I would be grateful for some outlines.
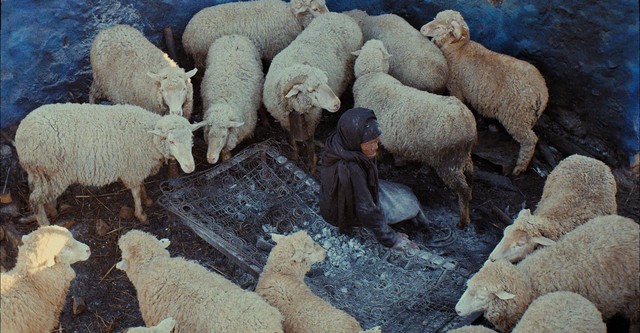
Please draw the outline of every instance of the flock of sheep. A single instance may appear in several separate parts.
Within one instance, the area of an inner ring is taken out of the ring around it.
[[[521,146],[513,175],[525,171],[533,155],[538,136],[531,129],[547,105],[548,92],[543,78],[536,68],[526,62],[491,51],[470,40],[469,29],[459,12],[444,10],[418,31],[396,14],[372,16],[358,10],[342,13],[330,12],[322,0],[259,0],[218,5],[200,10],[185,27],[182,45],[197,67],[187,72],[133,28],[120,24],[98,33],[90,52],[93,75],[89,104],[46,104],[27,115],[18,128],[15,141],[21,166],[28,173],[31,203],[39,228],[23,238],[15,268],[2,274],[1,332],[48,332],[55,328],[70,284],[76,275],[70,264],[88,259],[91,251],[63,227],[49,226],[48,217],[57,215],[56,199],[71,184],[102,186],[120,180],[133,193],[135,218],[147,221],[141,205],[152,205],[142,181],[174,158],[186,174],[194,171],[193,132],[203,126],[209,164],[229,159],[235,147],[254,133],[262,106],[288,132],[295,158],[304,142],[311,172],[317,163],[313,139],[323,111],[339,112],[342,93],[351,88],[355,106],[374,109],[382,130],[381,143],[396,159],[417,161],[430,166],[458,196],[460,227],[468,226],[473,167],[470,153],[477,140],[476,121],[468,105],[484,116],[496,118]],[[467,289],[454,309],[462,316],[479,311],[501,332],[605,332],[604,321],[620,312],[637,329],[640,311],[638,223],[617,214],[616,184],[608,165],[590,158],[574,155],[563,160],[549,175],[536,211],[522,210],[482,268],[468,280]],[[123,257],[116,267],[124,271],[136,289],[141,314],[147,327],[130,328],[128,332],[362,332],[362,327],[354,318],[319,298],[303,282],[312,264],[325,260],[325,251],[303,231],[289,235],[272,235],[275,245],[254,291],[247,291],[195,262],[168,254],[169,241],[135,229],[123,235],[118,242]],[[191,77],[204,71],[200,92],[203,103],[203,122],[190,123],[194,92]],[[489,332],[487,327],[467,326],[453,332]],[[302,120],[302,133],[294,136],[293,114]],[[114,105],[94,105],[99,99],[109,100]],[[270,64],[265,75],[262,61]]]

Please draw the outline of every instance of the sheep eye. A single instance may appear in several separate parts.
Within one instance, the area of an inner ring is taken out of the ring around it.
[[[175,141],[171,140],[169,140],[169,143],[173,145],[175,144]]]

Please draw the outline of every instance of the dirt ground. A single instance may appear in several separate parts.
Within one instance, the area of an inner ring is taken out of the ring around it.
[[[131,193],[118,183],[99,188],[93,188],[77,185],[72,186],[58,199],[62,213],[50,222],[68,227],[78,240],[89,245],[92,251],[91,259],[73,265],[78,274],[70,289],[57,332],[120,332],[125,328],[144,324],[137,305],[135,290],[124,273],[114,268],[120,257],[117,241],[121,235],[132,229],[140,229],[171,240],[171,255],[199,261],[203,265],[231,279],[245,288],[252,289],[253,285],[242,278],[244,273],[234,264],[158,204],[145,209],[149,223],[142,224],[132,217],[126,215],[122,207],[133,207]],[[478,117],[479,142],[474,151],[473,160],[476,168],[471,205],[472,231],[481,234],[490,234],[498,241],[505,225],[523,208],[535,208],[542,192],[545,176],[553,169],[552,165],[568,155],[569,150],[564,146],[564,152],[552,146],[543,150],[539,146],[528,170],[518,177],[504,176],[513,166],[518,147],[497,122]],[[4,148],[0,166],[0,190],[11,195],[13,202],[9,204],[0,204],[2,264],[8,270],[15,264],[16,246],[21,235],[27,234],[37,227],[35,223],[21,224],[18,219],[29,214],[28,199],[29,192],[26,175],[19,167],[14,149]],[[431,168],[414,163],[396,167],[390,155],[382,151],[379,161],[380,177],[411,186],[424,207],[444,207],[457,215],[457,198],[438,178]],[[640,221],[640,198],[637,180],[626,163],[610,150],[603,155],[619,165],[612,168],[618,184],[618,211],[620,215]],[[253,138],[240,146],[237,150],[267,139],[275,140],[286,156],[290,151],[285,135],[279,125],[269,118],[271,129],[262,127],[260,122]],[[193,151],[196,162],[196,173],[213,167],[206,162],[206,147],[200,129],[196,134]],[[325,114],[316,134],[320,155],[323,141],[334,127],[340,114]],[[162,194],[158,184],[167,179],[167,166],[156,175],[148,178],[145,183],[150,198],[157,198]],[[536,131],[544,138],[558,135],[559,122],[549,117],[539,121]],[[2,130],[2,145],[10,147],[17,125]],[[609,332],[625,332],[624,323],[612,322]],[[412,230],[404,230],[419,244],[423,239]],[[589,145],[589,138],[574,138]],[[196,111],[192,120],[199,120],[202,116]],[[317,180],[318,172],[312,176]]]

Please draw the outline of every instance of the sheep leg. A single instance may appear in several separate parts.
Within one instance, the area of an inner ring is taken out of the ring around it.
[[[131,190],[134,201],[134,216],[141,222],[145,224],[147,220],[147,216],[143,213],[141,201],[141,185],[136,185],[138,186],[130,186]]]
[[[140,186],[140,195],[143,202],[146,207],[151,207],[153,203],[153,200],[148,197],[144,183],[143,182]]]
[[[56,199],[52,199],[54,200],[50,200],[49,202],[44,204],[44,208],[47,214],[53,218],[57,217],[58,216],[57,203]]]
[[[518,159],[515,167],[512,173],[515,177],[521,173],[526,170],[534,154],[538,138],[535,133],[532,129],[520,129],[512,131],[508,128],[506,128],[509,133],[520,145],[520,149]]]
[[[91,104],[95,104],[96,100],[99,96],[98,95],[98,89],[94,79],[91,85],[90,89],[89,98],[89,103]]]
[[[317,156],[315,150],[315,145],[313,137],[312,137],[306,141],[307,150],[309,163],[308,168],[310,174],[314,174],[316,172],[317,162]]]
[[[298,143],[291,132],[289,132],[289,141],[292,148],[291,159],[292,160],[297,162],[298,160],[299,162],[299,150]]]
[[[258,110],[259,116],[261,120],[263,128],[270,129],[271,127],[268,117],[269,117],[269,114],[264,106],[262,105]]]
[[[444,183],[456,193],[458,197],[458,202],[460,218],[457,227],[463,230],[470,222],[469,208],[471,197],[471,189],[466,180],[461,167],[457,167],[441,166],[442,167],[435,168],[437,173]]]

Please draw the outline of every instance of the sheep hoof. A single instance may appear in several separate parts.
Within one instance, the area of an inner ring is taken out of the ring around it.
[[[466,228],[467,227],[469,223],[468,222],[460,221],[456,224],[456,226],[457,228],[462,230]]]
[[[142,213],[140,214],[136,214],[136,218],[142,223],[144,224],[148,224],[147,219],[147,218],[146,214]]]
[[[513,171],[512,174],[514,176],[519,176],[524,170],[525,172],[525,168],[524,168],[520,166],[516,166]]]

